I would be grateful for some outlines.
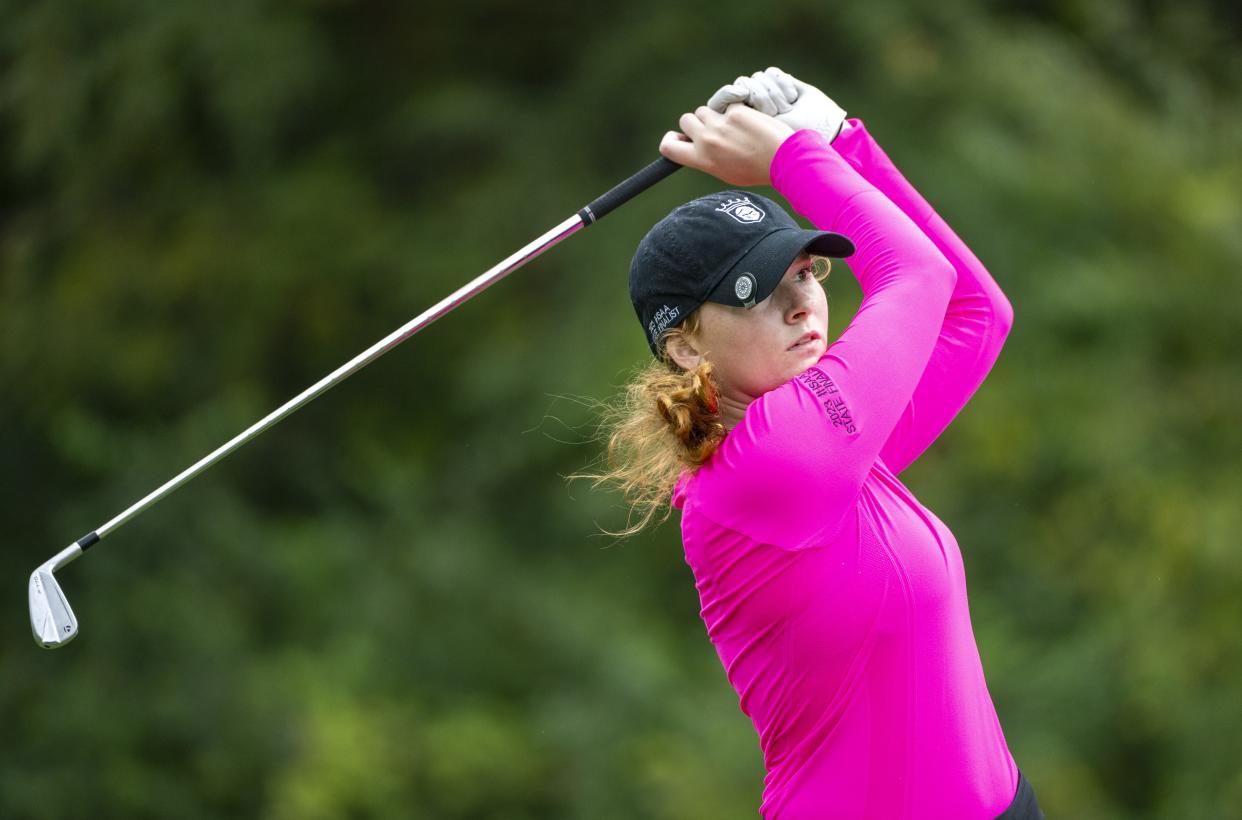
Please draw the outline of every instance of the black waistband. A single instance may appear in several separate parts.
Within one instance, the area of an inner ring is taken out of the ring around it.
[[[1019,767],[1019,780],[1014,798],[1010,805],[996,820],[1046,820],[1045,814],[1039,807],[1034,790]]]

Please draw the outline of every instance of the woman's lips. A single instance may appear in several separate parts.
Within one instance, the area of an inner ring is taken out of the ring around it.
[[[792,351],[801,350],[809,346],[814,342],[820,340],[820,335],[816,332],[811,331],[805,334],[793,345],[788,350]]]

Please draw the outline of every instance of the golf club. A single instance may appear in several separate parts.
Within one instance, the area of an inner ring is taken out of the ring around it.
[[[71,641],[78,632],[77,620],[54,574],[138,513],[156,502],[223,457],[461,304],[582,228],[590,226],[613,210],[670,175],[682,166],[662,156],[591,202],[576,213],[368,348],[100,527],[79,538],[35,570],[30,577],[28,591],[31,624],[35,641],[46,648],[57,648]]]

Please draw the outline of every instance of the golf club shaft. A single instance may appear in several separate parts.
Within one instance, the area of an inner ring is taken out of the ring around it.
[[[79,539],[57,555],[57,567],[69,562],[130,519],[245,443],[327,390],[395,347],[434,321],[582,228],[591,225],[622,204],[671,174],[682,166],[662,157],[593,201],[579,211],[356,356],[197,462],[97,529]]]

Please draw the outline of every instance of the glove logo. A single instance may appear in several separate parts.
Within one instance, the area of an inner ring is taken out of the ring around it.
[[[737,221],[744,224],[752,224],[760,222],[765,218],[766,213],[745,197],[728,200],[715,210],[727,213]]]

